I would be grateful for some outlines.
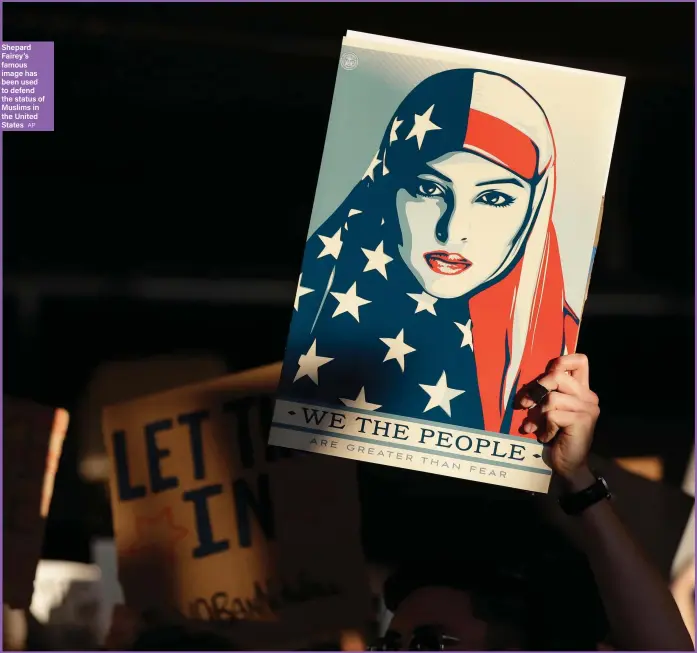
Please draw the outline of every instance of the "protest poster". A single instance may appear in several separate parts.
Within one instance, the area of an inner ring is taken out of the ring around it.
[[[80,650],[86,646],[91,650],[98,650],[104,639],[105,598],[99,568],[94,565],[58,560],[41,560],[38,565],[34,582],[34,592],[30,610],[32,618],[41,625],[42,640],[49,646],[49,650],[67,650],[69,644]]]
[[[224,360],[219,356],[204,353],[192,354],[177,353],[129,360],[105,361],[95,368],[75,411],[73,422],[79,444],[79,470],[82,478],[88,482],[108,482],[110,466],[104,446],[102,431],[102,411],[105,406],[125,402],[136,398],[214,378],[225,376],[227,369]]]
[[[521,431],[526,412],[514,409],[517,393],[543,373],[550,359],[574,352],[598,237],[604,197],[625,78],[349,32],[343,42],[328,130],[275,409],[270,441],[275,445],[538,492],[548,491],[551,473],[536,438]]]
[[[369,591],[360,538],[360,513],[355,463],[266,446],[280,368],[279,364],[184,387],[105,408],[103,422],[106,446],[113,468],[110,486],[120,582],[128,608],[139,611],[154,609],[175,611],[190,619],[217,622],[223,629],[233,620],[265,621],[254,627],[255,641],[268,648],[303,645],[309,637],[352,629],[362,630],[369,616]],[[235,625],[235,634],[249,631]]]
[[[30,608],[34,588],[34,580],[42,549],[45,525],[53,493],[55,478],[69,421],[69,415],[65,410],[51,408],[26,400],[4,397],[4,410],[3,452],[4,456],[3,478],[4,506],[4,516],[3,603],[16,611]]]

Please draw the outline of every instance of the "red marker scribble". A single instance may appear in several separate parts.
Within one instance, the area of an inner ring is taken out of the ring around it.
[[[124,551],[124,555],[135,555],[147,552],[171,560],[175,557],[175,550],[178,544],[189,535],[189,530],[174,523],[172,507],[166,507],[154,516],[137,516],[136,521],[136,542]],[[161,537],[156,537],[156,541],[152,541],[151,535],[163,534]]]

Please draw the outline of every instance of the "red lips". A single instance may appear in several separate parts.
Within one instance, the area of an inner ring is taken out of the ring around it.
[[[472,262],[457,253],[451,253],[441,250],[424,253],[424,259],[431,270],[439,274],[450,276],[460,274],[467,270],[472,266]]]

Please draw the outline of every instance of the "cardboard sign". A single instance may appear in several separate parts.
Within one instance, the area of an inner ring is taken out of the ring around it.
[[[286,447],[545,493],[552,475],[536,438],[521,431],[526,411],[514,409],[517,393],[543,373],[549,361],[575,349],[591,271],[625,78],[348,32],[343,44],[325,148],[285,356],[270,442]]]
[[[100,622],[105,610],[105,600],[99,568],[94,565],[83,564],[58,560],[41,560],[38,565],[34,585],[35,589],[31,606],[31,613],[35,620],[44,626],[44,635],[52,640],[57,646],[67,630],[73,636],[79,635],[80,639],[89,641],[94,649],[100,646],[104,637],[104,624]]]
[[[64,410],[45,407],[28,401],[4,397],[4,455],[3,484],[5,500],[4,507],[4,584],[3,603],[14,609],[29,609],[32,599],[34,579],[42,548],[45,522],[50,506],[56,475],[70,416]]]
[[[303,642],[313,635],[363,627],[368,615],[369,593],[361,549],[360,518],[355,464],[266,446],[273,401],[269,396],[276,388],[281,365],[273,365],[156,395],[104,409],[105,442],[113,467],[111,490],[120,579],[127,605],[134,609],[174,609],[192,619],[223,622],[238,620],[272,621],[267,631],[275,645],[282,647]],[[254,629],[263,635],[265,628]]]
[[[82,477],[89,482],[108,482],[110,469],[102,432],[102,411],[105,406],[126,402],[144,396],[223,376],[226,372],[225,360],[212,355],[197,355],[174,354],[157,356],[139,360],[124,360],[104,362],[95,369],[74,416],[73,424],[79,440],[79,469]]]

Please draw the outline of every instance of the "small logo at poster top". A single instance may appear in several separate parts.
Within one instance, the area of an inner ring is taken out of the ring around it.
[[[358,58],[356,54],[351,52],[346,52],[341,55],[340,64],[342,68],[348,71],[356,69],[358,65]]]

